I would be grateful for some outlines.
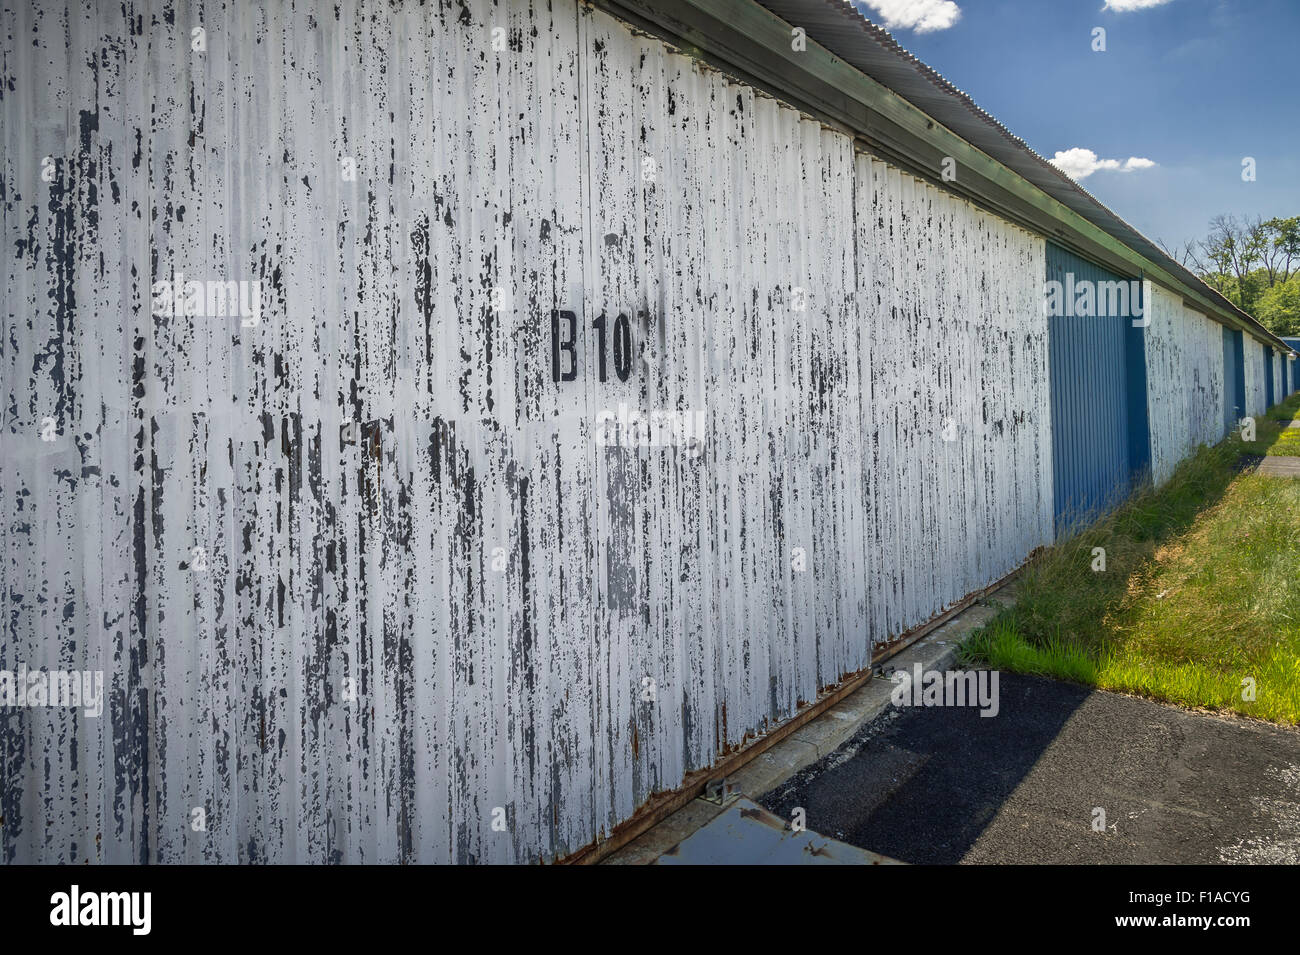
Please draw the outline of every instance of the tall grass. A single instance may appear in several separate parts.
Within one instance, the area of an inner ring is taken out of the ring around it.
[[[1277,444],[1282,429],[1276,418],[1290,419],[1300,407],[1298,395],[1257,421],[1256,441],[1246,444],[1237,434],[1185,461],[1162,488],[1142,490],[1114,512],[1041,553],[1022,573],[1020,598],[962,646],[965,658],[1012,670],[1044,674],[1185,705],[1228,710],[1285,723],[1300,723],[1300,481],[1242,472],[1244,455],[1262,455]],[[1093,572],[1095,548],[1105,549],[1105,571]]]
[[[1242,446],[1248,453],[1254,454],[1300,456],[1300,430],[1287,427],[1300,410],[1300,392],[1270,409],[1265,417],[1258,422],[1256,441]]]

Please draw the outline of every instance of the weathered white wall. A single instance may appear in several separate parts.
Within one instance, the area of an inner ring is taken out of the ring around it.
[[[1246,409],[1245,415],[1258,417],[1266,411],[1266,398],[1263,351],[1258,341],[1246,335],[1243,347],[1243,355]]]
[[[963,595],[1009,573],[1032,550],[1052,540],[1053,515],[1047,325],[1042,304],[1045,242],[870,157],[860,155],[857,162],[858,303],[867,360],[863,388],[868,445],[867,490],[876,544],[869,547],[875,632],[897,633],[929,617]]]
[[[111,692],[99,720],[56,709],[0,709],[0,856],[6,861],[517,861],[560,856],[609,831],[649,797],[766,730],[869,659],[872,647],[1008,571],[1052,535],[1043,242],[852,151],[850,140],[573,2],[400,5],[342,2],[336,6],[9,4],[0,29],[4,316],[0,579],[6,598],[0,668],[102,668]],[[262,280],[262,323],[150,315],[149,283],[181,273],[192,279]],[[703,412],[705,449],[597,447],[596,415],[619,406]],[[598,381],[593,318],[631,313],[636,360],[627,381]],[[579,312],[581,372],[572,383],[551,381],[551,309]],[[340,440],[346,421],[365,424],[360,444]],[[507,27],[508,49],[493,51],[491,27]],[[190,28],[202,25],[207,50],[190,49]],[[493,831],[494,807],[504,808],[509,831]]]
[[[1148,282],[1149,323],[1144,332],[1147,379],[1147,395],[1153,481],[1163,485],[1179,462],[1191,454],[1202,444],[1213,445],[1224,436],[1223,396],[1224,380],[1222,326],[1197,311],[1183,305],[1181,297]]]

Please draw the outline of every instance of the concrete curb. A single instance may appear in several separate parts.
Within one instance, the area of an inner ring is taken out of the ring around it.
[[[727,782],[736,790],[755,800],[847,742],[859,729],[886,709],[894,685],[888,680],[875,678],[827,711],[742,767]],[[955,667],[957,646],[964,638],[994,617],[1002,605],[1013,604],[1019,594],[1018,581],[1013,579],[885,662],[885,669],[909,669],[918,662],[924,669],[945,670]],[[724,807],[699,797],[603,860],[601,864],[628,865],[648,864],[723,813]]]

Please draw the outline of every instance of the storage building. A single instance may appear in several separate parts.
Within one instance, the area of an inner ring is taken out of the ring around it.
[[[867,676],[872,662],[1016,570],[1031,554],[1277,399],[1286,345],[1201,283],[845,3],[828,0],[489,0],[246,4],[189,0],[29,0],[0,12],[0,176],[4,281],[0,682],[0,859],[6,862],[526,862],[595,857]]]

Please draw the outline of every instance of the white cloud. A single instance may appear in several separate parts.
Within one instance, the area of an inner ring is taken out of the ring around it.
[[[876,14],[884,27],[891,30],[902,29],[911,29],[919,33],[933,32],[946,29],[954,25],[961,17],[961,10],[953,0],[860,0],[863,4]],[[1121,0],[1121,2],[1132,2],[1132,0]]]
[[[1117,12],[1125,12],[1156,7],[1172,1],[1170,0],[1106,0],[1102,10],[1111,10]]]
[[[1076,181],[1084,179],[1099,170],[1113,170],[1125,172],[1151,168],[1157,166],[1155,162],[1147,158],[1131,157],[1123,161],[1116,159],[1100,159],[1094,151],[1079,147],[1075,147],[1064,151],[1058,151],[1049,161],[1058,168]]]

